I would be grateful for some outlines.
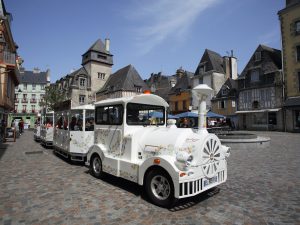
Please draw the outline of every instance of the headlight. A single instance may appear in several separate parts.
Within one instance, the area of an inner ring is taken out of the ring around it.
[[[189,166],[193,159],[193,156],[188,153],[183,151],[178,151],[180,152],[177,152],[176,156],[176,160],[181,163],[186,164],[184,165]]]

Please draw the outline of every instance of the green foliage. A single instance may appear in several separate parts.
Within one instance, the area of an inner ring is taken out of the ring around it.
[[[49,111],[53,110],[54,105],[65,100],[64,94],[54,86],[49,86],[45,88],[46,90],[46,92],[44,97],[44,101],[40,103],[41,108],[42,107],[46,107]]]

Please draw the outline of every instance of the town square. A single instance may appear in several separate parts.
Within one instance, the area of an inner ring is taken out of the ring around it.
[[[168,0],[142,1],[128,0],[122,2],[101,0],[34,1],[0,0],[0,224],[250,224],[283,225],[300,224],[300,135],[300,0],[265,1],[209,0]]]

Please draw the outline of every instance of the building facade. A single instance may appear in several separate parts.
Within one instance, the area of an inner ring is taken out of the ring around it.
[[[12,21],[12,15],[6,11],[5,6],[3,0],[1,0],[0,5],[0,121],[4,120],[7,124],[8,115],[14,108],[14,92],[15,88],[19,83],[18,77],[19,71],[19,67],[22,62],[21,58],[18,57],[17,52],[17,47],[14,41],[10,26]]]
[[[236,114],[237,109],[238,97],[238,84],[237,80],[234,80],[230,78],[228,78],[221,88],[217,95],[213,97],[211,101],[212,107],[212,111],[218,114],[220,114],[226,116],[226,118],[230,118],[233,126],[234,123],[234,127],[238,127],[238,118]]]
[[[120,69],[111,75],[108,80],[105,84],[96,94],[96,99],[97,101],[104,100],[110,98],[115,98],[135,96],[144,93],[144,91],[149,90],[149,88],[143,80],[137,71],[132,65],[129,65],[125,67]]]
[[[150,89],[151,93],[159,96],[169,103],[169,93],[174,86],[176,85],[177,81],[177,76],[175,75],[168,76],[166,75],[162,75],[162,73],[160,72],[158,73],[153,73],[151,74],[149,79],[145,80],[145,82],[148,86]]]
[[[235,57],[233,57],[233,52],[231,56],[225,56],[223,57],[219,54],[213,51],[206,49],[198,65],[193,78],[193,87],[194,87],[200,84],[205,84],[212,88],[214,91],[211,96],[208,97],[206,101],[207,105],[207,109],[210,110],[211,108],[211,101],[212,97],[216,95],[220,90],[222,86],[228,78],[237,79],[237,61]],[[193,109],[197,109],[197,103],[193,101]]]
[[[28,71],[21,68],[19,76],[20,84],[15,88],[14,93],[14,111],[9,114],[8,124],[11,124],[12,121],[16,119],[18,120],[23,119],[24,123],[30,128],[33,128],[36,120],[38,116],[40,116],[43,108],[41,104],[45,95],[45,91],[46,87],[50,85],[50,70],[43,72],[36,68],[32,71]]]
[[[109,52],[110,44],[109,39],[105,39],[105,45],[99,38],[82,56],[82,67],[76,70],[56,81],[55,83],[51,84],[51,88],[54,88],[59,91],[63,94],[66,100],[71,100],[72,107],[80,105],[92,103],[96,100],[96,92],[103,87],[109,78],[111,74],[113,62],[113,55]]]
[[[239,123],[238,125],[239,129],[256,130],[284,130],[284,125],[282,109],[283,101],[283,82],[281,56],[281,51],[260,44],[255,51],[244,69],[238,79],[238,88],[239,92],[238,101],[238,111],[237,111]]]
[[[279,17],[281,26],[283,65],[283,69],[285,85],[285,101],[284,105],[285,129],[287,131],[300,132],[300,0],[286,0],[286,7],[278,12]]]
[[[168,96],[168,104],[169,102],[170,112],[173,114],[177,114],[188,111],[192,110],[192,79],[194,75],[194,74],[188,71],[186,71],[181,68],[179,68],[176,72],[176,79],[177,81],[175,86],[170,89]]]

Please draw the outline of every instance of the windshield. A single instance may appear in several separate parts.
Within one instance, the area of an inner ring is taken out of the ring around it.
[[[126,121],[128,125],[164,125],[165,123],[165,108],[162,106],[150,105],[142,104],[128,103],[127,106],[127,110]]]

